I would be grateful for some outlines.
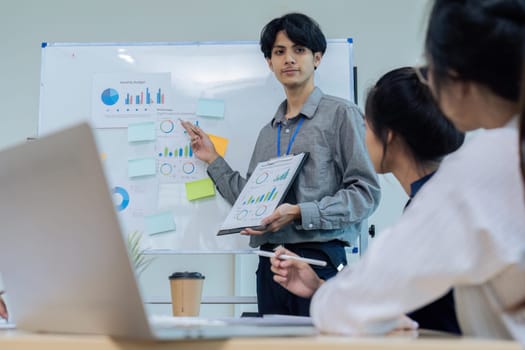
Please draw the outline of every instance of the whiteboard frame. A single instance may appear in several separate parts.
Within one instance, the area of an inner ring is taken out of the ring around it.
[[[122,42],[118,43],[104,42],[85,43],[65,42],[58,42],[42,43],[42,59],[41,74],[40,97],[40,106],[46,97],[46,93],[45,89],[47,56],[46,52],[51,49],[70,48],[124,47],[159,47],[172,46],[176,47],[181,46],[191,46],[250,45],[258,45],[258,41],[185,41],[181,42]],[[253,249],[246,245],[246,249],[212,250],[184,249],[176,249],[172,247],[161,248],[145,249],[143,253],[160,255],[167,254],[236,254],[249,253]],[[345,43],[348,48],[348,58],[349,80],[346,82],[349,93],[342,97],[353,101],[355,96],[354,88],[355,88],[353,72],[354,63],[353,58],[353,40],[349,38],[347,39],[332,39],[328,40],[328,45]],[[39,135],[48,131],[46,127],[46,123],[43,108],[39,107],[38,132]],[[239,167],[233,166],[234,170],[239,170],[244,176],[248,163],[246,158],[244,166]],[[323,61],[318,71],[322,71],[327,64]],[[265,61],[263,55],[259,52],[261,61]],[[274,112],[278,105],[276,103],[272,108]],[[215,234],[215,232],[209,232],[210,236]],[[267,121],[271,119],[272,114]],[[217,194],[218,198],[221,195]],[[250,147],[250,150],[254,147]]]

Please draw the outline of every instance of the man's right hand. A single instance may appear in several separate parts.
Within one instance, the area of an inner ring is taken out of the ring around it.
[[[324,282],[324,280],[320,279],[312,268],[307,263],[295,260],[285,260],[279,259],[279,256],[283,254],[290,255],[297,255],[292,252],[284,248],[278,248],[275,252],[276,256],[271,258],[271,269],[274,274],[273,280],[295,295],[305,298],[311,298],[315,292]]]
[[[191,144],[193,151],[197,158],[209,164],[219,157],[219,155],[216,150],[211,140],[207,134],[201,129],[197,126],[187,121],[182,121],[181,119],[181,124],[187,132],[191,140]]]

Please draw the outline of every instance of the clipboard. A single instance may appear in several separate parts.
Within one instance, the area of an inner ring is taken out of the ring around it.
[[[261,220],[272,213],[283,201],[308,157],[308,153],[299,153],[299,154],[276,158],[261,162],[257,165],[220,228],[217,235],[225,235],[239,233],[246,228],[251,228],[257,230],[262,230],[266,227],[260,224]]]

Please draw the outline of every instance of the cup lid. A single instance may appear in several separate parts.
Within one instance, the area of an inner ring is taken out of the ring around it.
[[[198,272],[190,272],[186,271],[184,272],[175,272],[169,276],[169,279],[178,279],[182,278],[189,279],[205,279],[204,275]]]

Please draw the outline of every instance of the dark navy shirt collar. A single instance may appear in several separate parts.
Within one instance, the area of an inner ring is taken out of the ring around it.
[[[434,171],[415,181],[410,185],[411,189],[410,198],[413,198],[421,188],[435,173],[435,171]]]

